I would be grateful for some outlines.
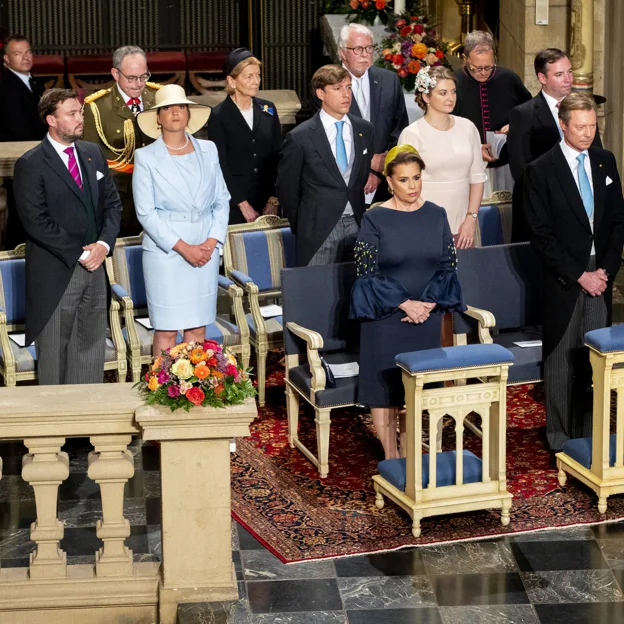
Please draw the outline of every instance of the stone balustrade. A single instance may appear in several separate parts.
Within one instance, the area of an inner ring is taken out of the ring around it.
[[[31,524],[30,538],[37,545],[31,555],[29,567],[0,569],[0,624],[56,624],[77,621],[99,624],[122,621],[128,624],[175,623],[178,603],[238,599],[230,542],[230,501],[229,438],[249,435],[249,425],[257,413],[254,400],[226,409],[194,408],[188,412],[145,406],[132,384],[101,384],[73,386],[34,386],[7,388],[0,390],[0,440],[23,440],[29,452],[23,457],[22,476],[34,489],[37,520]],[[64,534],[64,523],[58,519],[58,487],[70,476],[69,456],[60,450],[68,437],[89,437],[93,449],[88,458],[88,476],[99,485],[102,504],[102,516],[95,529],[104,546],[95,555],[95,565],[69,565],[60,544]],[[130,523],[123,513],[124,484],[134,475],[134,459],[128,448],[133,436],[161,442],[161,476],[163,517],[162,562],[135,562],[125,540],[130,534]]]

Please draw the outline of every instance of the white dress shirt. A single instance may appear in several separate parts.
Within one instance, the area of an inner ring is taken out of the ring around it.
[[[352,81],[352,93],[355,98],[363,118],[370,122],[371,117],[370,104],[371,106],[370,80],[368,70],[360,77],[357,77],[350,72],[349,71]],[[350,70],[344,66],[347,71]]]
[[[325,110],[320,109],[320,117],[334,157],[336,160],[336,145],[337,131],[336,122],[344,121],[343,132],[343,138],[348,159],[354,158],[355,154],[352,148],[353,142],[353,129],[348,115],[344,115],[341,120],[335,118],[328,114]],[[348,202],[343,215],[352,215],[353,211],[350,202]]]
[[[15,71],[9,67],[6,68],[8,69],[14,73],[25,85],[28,89],[32,92],[31,86],[29,81],[31,77],[30,73],[26,74],[20,73]]]
[[[128,106],[128,108],[132,108],[126,103],[132,98],[126,94],[119,86],[119,83],[117,83],[117,87],[120,94],[123,100]],[[140,110],[141,112],[145,109],[144,108],[141,95],[140,97],[139,95],[139,104]]]
[[[79,173],[83,180],[83,174],[81,169],[77,151],[73,142],[70,146],[60,143],[51,137],[48,132],[47,138],[63,162],[66,168],[69,170],[69,155],[64,151],[69,147],[74,148],[74,152]],[[86,250],[80,255],[79,261],[85,260],[90,255],[90,251]],[[105,247],[107,251],[107,255],[110,251],[110,247],[106,242],[99,240],[97,242]]]
[[[557,128],[561,137],[562,137],[562,132],[559,121],[558,112],[558,106],[559,102],[554,98],[548,94],[542,89],[542,93],[548,105],[555,122]]]
[[[587,150],[580,152],[570,146],[562,139],[560,143],[560,146],[567,163],[571,170],[574,179],[580,194],[580,184],[578,174],[579,162],[577,158],[581,153],[585,154],[584,167],[587,174],[592,192],[593,195],[594,191],[590,158]],[[594,219],[595,209],[588,218],[592,232],[594,231]],[[595,255],[595,244],[592,242],[591,256]]]

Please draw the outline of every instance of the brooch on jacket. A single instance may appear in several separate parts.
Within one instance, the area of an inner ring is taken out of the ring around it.
[[[262,111],[271,115],[275,114],[274,113],[274,109],[266,104],[265,103],[262,107]]]

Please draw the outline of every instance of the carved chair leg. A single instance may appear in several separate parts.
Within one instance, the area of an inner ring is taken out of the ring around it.
[[[317,447],[319,466],[318,466],[320,477],[324,478],[327,476],[329,468],[328,464],[330,431],[330,417],[331,409],[315,409],[315,418],[317,437]]]
[[[299,403],[299,394],[287,384],[285,389],[287,400],[288,432],[288,440],[291,448],[295,448],[295,440],[298,440]]]
[[[266,366],[267,358],[267,348],[265,344],[263,348],[257,349],[258,370],[258,374],[257,378],[258,382],[258,398],[259,406],[262,407],[265,405]]]

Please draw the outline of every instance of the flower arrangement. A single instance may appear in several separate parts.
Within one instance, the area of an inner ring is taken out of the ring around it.
[[[235,356],[211,339],[203,342],[181,343],[172,348],[163,351],[161,355],[155,358],[143,380],[139,381],[136,385],[148,404],[168,405],[172,411],[182,408],[187,411],[193,406],[223,407],[242,403],[246,398],[254,396],[256,392],[246,371],[239,366]]]
[[[427,16],[404,14],[395,18],[393,23],[385,29],[391,34],[382,41],[382,54],[376,64],[380,67],[396,72],[405,90],[414,91],[417,74],[422,68],[441,65],[451,67],[446,57],[449,46],[438,38],[436,32],[429,24]]]
[[[348,18],[350,22],[364,22],[373,25],[377,16],[382,24],[386,25],[393,13],[392,2],[389,0],[349,0],[350,11],[348,13]]]

